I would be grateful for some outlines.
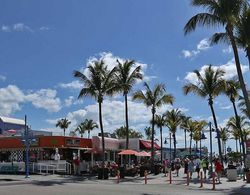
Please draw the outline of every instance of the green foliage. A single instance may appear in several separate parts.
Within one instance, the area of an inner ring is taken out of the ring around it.
[[[61,118],[63,119],[58,120],[56,124],[56,128],[57,127],[61,128],[64,132],[64,136],[65,136],[65,132],[68,127],[71,123],[72,122],[65,118]]]
[[[123,126],[119,128],[114,131],[114,133],[117,137],[121,139],[125,139],[126,137],[127,132],[126,131],[126,127]],[[142,138],[143,136],[141,133],[135,130],[131,129],[129,129],[129,138]]]

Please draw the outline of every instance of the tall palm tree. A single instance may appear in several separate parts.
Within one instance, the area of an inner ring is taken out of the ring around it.
[[[240,117],[239,117],[235,103],[236,99],[238,99],[239,96],[240,84],[238,81],[234,80],[228,80],[230,81],[226,81],[226,84],[225,93],[229,98],[232,103],[234,111],[236,122],[236,124],[238,128],[239,134],[240,132],[240,137],[242,149],[243,155],[243,160],[245,163],[245,146],[244,141],[243,134],[240,123]]]
[[[133,71],[132,68],[135,63],[135,61],[134,60],[128,61],[127,60],[123,63],[120,63],[118,59],[117,61],[118,62],[117,71],[117,84],[118,90],[123,92],[123,95],[125,99],[125,112],[126,130],[127,134],[126,139],[126,149],[128,149],[129,143],[129,132],[128,113],[128,103],[127,98],[128,94],[132,89],[133,85],[135,84],[137,80],[142,79],[141,66],[137,66]]]
[[[184,130],[185,142],[185,151],[187,149],[187,145],[186,136],[187,131],[189,131],[191,122],[192,122],[191,117],[183,116],[183,119],[181,123],[180,128]]]
[[[197,128],[196,132],[195,130],[193,134],[193,139],[195,142],[195,150],[197,154],[198,151],[198,141],[200,141],[201,135],[201,130],[200,132]]]
[[[80,123],[75,130],[75,132],[78,132],[81,136],[82,139],[83,135],[86,131],[85,124],[84,123]]]
[[[107,64],[106,66],[102,60],[100,61],[96,61],[92,64],[88,65],[87,70],[88,68],[88,74],[85,75],[85,74],[79,71],[74,71],[74,77],[78,78],[83,84],[83,87],[80,92],[78,98],[82,98],[88,96],[94,97],[97,102],[98,102],[99,112],[99,120],[101,132],[102,142],[102,165],[104,168],[105,154],[105,149],[104,132],[102,118],[102,106],[103,100],[106,95],[112,96],[115,92],[114,87],[115,80],[114,76],[114,72],[117,70],[114,67],[110,72],[107,68]]]
[[[155,122],[156,126],[160,129],[160,138],[161,142],[160,140],[161,144],[161,163],[163,163],[163,154],[162,150],[163,146],[162,129],[164,125],[165,127],[165,121],[166,123],[165,118],[165,116],[163,115],[155,115]]]
[[[59,128],[63,129],[64,135],[65,137],[65,132],[68,127],[71,123],[71,121],[67,120],[69,119],[63,118],[59,120],[58,120],[56,124],[56,127],[61,127]]]
[[[187,34],[195,30],[197,26],[216,27],[221,26],[225,27],[225,30],[232,47],[234,54],[235,62],[238,75],[243,95],[245,100],[248,114],[250,111],[250,103],[242,72],[238,52],[236,42],[234,35],[234,29],[236,25],[237,20],[239,17],[244,7],[246,7],[248,3],[247,0],[195,0],[191,0],[191,4],[194,6],[205,8],[207,12],[197,14],[190,19],[187,23],[184,28],[185,34]]]
[[[144,132],[147,140],[151,140],[152,138],[152,131],[151,127],[148,126],[144,128]]]
[[[167,94],[165,90],[165,86],[162,84],[156,84],[152,90],[147,83],[144,83],[144,86],[146,90],[145,92],[141,90],[134,93],[133,98],[134,100],[138,100],[143,102],[146,106],[151,108],[152,118],[152,128],[151,147],[151,164],[153,167],[154,161],[154,136],[155,130],[154,132],[155,118],[156,108],[158,108],[165,104],[172,104],[174,100],[173,96],[171,94]]]
[[[225,127],[221,127],[219,128],[220,130],[220,136],[222,143],[223,153],[226,154],[226,143],[229,138],[229,136],[230,136],[227,128]]]
[[[241,48],[245,49],[246,55],[248,57],[249,65],[250,68],[250,27],[249,29],[250,23],[250,9],[249,7],[245,7],[243,10],[243,12],[240,17],[236,24],[236,39],[238,44]]]
[[[216,70],[213,69],[211,65],[205,69],[204,75],[200,75],[202,74],[197,70],[194,71],[194,72],[198,79],[198,82],[194,84],[195,83],[190,83],[184,86],[183,89],[185,95],[186,95],[192,92],[193,93],[203,98],[208,98],[208,103],[211,110],[214,122],[215,127],[218,135],[219,132],[218,129],[217,121],[213,105],[214,98],[218,96],[225,88],[225,82],[223,78],[224,72],[223,70],[219,68]],[[217,136],[218,142],[219,156],[220,154],[221,161],[223,161],[223,159],[221,147],[221,142],[219,136]]]
[[[238,152],[238,141],[240,138],[240,131],[239,129],[236,121],[237,121],[235,117],[231,117],[228,121],[227,123],[227,127],[230,129],[230,133],[231,133],[236,142],[236,152]]]
[[[169,129],[169,130],[172,134],[173,137],[174,151],[173,157],[176,158],[176,132],[178,127],[180,126],[183,119],[183,115],[181,111],[178,109],[173,109],[169,111],[168,111],[165,113],[166,117],[166,125]]]
[[[241,133],[240,134],[240,129],[242,130],[243,138],[243,144],[240,145],[241,148],[244,144],[245,140],[244,133],[245,135],[245,131],[248,127],[249,129],[249,121],[246,120],[246,117],[242,116],[238,116],[239,120],[239,127],[236,121],[236,118],[235,117],[231,117],[228,121],[227,123],[227,127],[230,128],[231,132],[232,133],[234,138],[238,138],[237,139],[236,141],[240,141]],[[243,156],[244,158],[244,155]]]
[[[85,121],[83,123],[85,127],[85,128],[88,132],[88,138],[90,138],[90,131],[91,131],[96,128],[98,128],[98,124],[91,119],[85,119]]]

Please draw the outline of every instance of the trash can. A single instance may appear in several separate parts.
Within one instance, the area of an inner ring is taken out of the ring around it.
[[[237,179],[237,172],[236,168],[228,168],[227,171],[227,177],[229,181],[236,181]]]

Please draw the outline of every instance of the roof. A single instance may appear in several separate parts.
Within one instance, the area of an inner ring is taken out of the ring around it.
[[[143,149],[151,149],[151,141],[145,140],[140,140],[140,148]],[[154,143],[154,148],[158,150],[160,149],[160,146],[156,143]]]
[[[25,121],[21,119],[19,119],[4,117],[0,116],[0,118],[4,123],[8,123],[21,125],[25,125]]]

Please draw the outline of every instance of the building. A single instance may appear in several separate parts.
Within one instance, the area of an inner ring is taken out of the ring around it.
[[[0,134],[4,134],[6,131],[10,130],[21,131],[25,129],[25,121],[21,119],[17,119],[13,118],[5,117],[0,116]]]

